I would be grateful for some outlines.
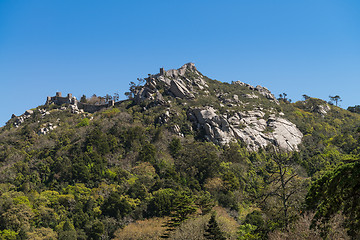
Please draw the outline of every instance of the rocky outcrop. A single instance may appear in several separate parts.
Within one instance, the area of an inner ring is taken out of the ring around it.
[[[205,130],[205,138],[219,145],[225,145],[233,141],[240,140],[246,144],[249,150],[257,150],[270,145],[274,145],[286,151],[296,151],[302,139],[302,134],[293,123],[283,118],[284,114],[276,111],[278,101],[268,89],[259,85],[255,87],[239,81],[234,82],[230,85],[208,80],[198,71],[193,63],[188,63],[177,69],[165,70],[161,67],[159,73],[154,75],[149,74],[143,86],[132,84],[129,96],[136,104],[142,104],[144,111],[150,107],[162,105],[168,107],[180,103],[184,105],[195,106],[188,110],[188,116],[197,129]],[[79,102],[70,94],[63,98],[59,91],[56,96],[47,98],[47,104],[55,104],[62,105],[63,110],[70,108],[72,113],[95,112],[115,105],[114,101],[104,104],[88,104]],[[171,112],[171,108],[167,108],[166,112],[156,118],[155,123],[161,125],[166,125],[171,131],[179,136],[184,136],[182,129],[177,123],[173,123],[171,119],[176,118],[176,113]],[[324,105],[315,110],[324,115],[329,109]],[[174,98],[193,101],[173,101]],[[227,113],[221,115],[215,107],[219,107],[219,111]],[[46,133],[45,129],[40,134]],[[25,113],[24,118],[28,117]]]
[[[177,79],[172,81],[171,82],[170,87],[168,90],[177,97],[182,98],[186,98],[190,99],[195,97],[181,80],[182,79]]]
[[[26,110],[25,113],[17,117],[17,116],[12,117],[12,119],[15,119],[13,124],[16,128],[20,126],[24,121],[32,116],[33,112],[32,110]]]
[[[165,104],[163,94],[158,90],[162,89],[164,90],[164,94],[183,99],[193,99],[198,90],[201,90],[208,87],[206,83],[202,74],[198,71],[193,63],[188,63],[177,69],[173,69],[166,71],[164,69],[160,69],[160,73],[155,75],[149,75],[149,77],[145,79],[146,81],[145,85],[135,88],[133,92],[135,102],[138,104],[147,100],[157,105],[161,104],[161,105]]]
[[[283,118],[272,115],[265,120],[265,113],[259,110],[242,113],[241,112],[237,113],[232,116],[228,116],[227,114],[219,115],[214,108],[210,107],[199,109],[199,108],[191,110],[189,118],[195,122],[198,128],[203,128],[206,134],[206,138],[216,144],[225,145],[233,141],[240,140],[247,144],[249,150],[257,151],[260,148],[264,148],[269,145],[272,144],[286,151],[294,151],[298,150],[298,146],[301,142],[303,136],[302,134],[293,123]]]
[[[192,108],[189,112],[189,119],[194,122],[197,128],[205,131],[208,140],[220,145],[224,145],[236,140],[240,140],[246,143],[249,149],[255,151],[268,145],[273,144],[284,150],[289,151],[297,150],[302,138],[302,133],[297,129],[295,125],[283,118],[273,115],[265,117],[265,113],[260,110],[222,114],[218,114],[215,108],[209,106],[201,108]],[[208,87],[204,77],[196,68],[193,63],[188,63],[177,69],[168,70],[160,69],[160,73],[156,75],[149,75],[144,86],[138,87],[133,93],[136,103],[148,101],[153,104],[167,104],[164,100],[164,94],[177,98],[186,99],[193,99],[197,97],[201,89],[204,94]],[[232,83],[248,88],[252,92],[246,91],[242,92],[240,88],[237,94],[231,94],[219,91],[216,95],[220,102],[220,107],[229,106],[247,106],[246,99],[255,99],[263,97],[276,104],[280,104],[275,97],[267,88],[260,86],[254,87],[248,84],[238,81]],[[169,118],[167,115],[159,116],[158,123],[166,123]],[[178,126],[172,131],[181,136],[180,128]],[[240,96],[243,101],[239,100]]]
[[[323,116],[325,116],[331,109],[329,105],[327,104],[323,104],[325,105],[319,105],[315,107],[314,112],[316,112],[322,115]]]
[[[241,82],[242,81],[233,81],[232,84],[237,85],[243,86],[246,87],[251,90],[255,92],[257,92],[261,95],[272,101],[273,101],[277,104],[279,104],[279,103],[275,96],[265,87],[263,87],[259,85],[255,87],[249,84]],[[248,99],[249,98],[257,98],[253,96],[255,95],[254,94],[247,94]]]
[[[38,130],[38,135],[44,135],[48,134],[48,133],[56,128],[57,128],[57,126],[52,124],[53,123],[46,123],[44,127],[40,128],[39,132]]]

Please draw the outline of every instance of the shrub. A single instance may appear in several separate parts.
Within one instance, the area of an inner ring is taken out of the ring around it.
[[[81,120],[77,125],[77,127],[79,127],[88,126],[90,122],[91,121],[87,118],[85,118]]]

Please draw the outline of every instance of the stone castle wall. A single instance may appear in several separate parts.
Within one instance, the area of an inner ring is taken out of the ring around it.
[[[46,105],[53,103],[57,105],[68,104],[76,104],[76,98],[71,95],[73,94],[69,94],[65,97],[62,97],[62,96],[61,92],[57,92],[55,96],[51,97],[48,96],[47,98]]]
[[[90,104],[78,102],[77,105],[79,109],[83,109],[86,112],[93,113],[101,110],[102,109],[114,106],[115,101],[110,101],[109,103],[103,104]]]
[[[116,102],[112,100],[105,104],[92,104],[82,103],[77,100],[76,97],[73,97],[72,94],[68,94],[66,97],[62,97],[62,96],[61,92],[57,92],[55,96],[51,97],[47,97],[46,105],[54,104],[59,105],[67,104],[74,105],[79,109],[83,109],[86,112],[93,113],[101,110],[102,109],[110,107],[117,105],[123,101]]]

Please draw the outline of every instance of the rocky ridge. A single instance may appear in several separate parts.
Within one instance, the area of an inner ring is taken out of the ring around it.
[[[145,79],[146,81],[145,85],[139,88],[135,89],[134,93],[134,99],[136,103],[140,103],[146,100],[149,101],[153,101],[157,104],[165,104],[163,96],[159,90],[164,89],[166,94],[176,98],[177,97],[183,99],[191,99],[195,98],[195,91],[194,87],[201,89],[208,87],[204,78],[202,74],[198,72],[193,63],[189,63],[184,65],[180,68],[176,70],[172,69],[172,70],[165,71],[161,69],[159,74],[153,75],[149,75],[149,77]],[[196,77],[192,79],[186,77],[187,73],[194,74]]]
[[[297,127],[288,120],[282,117],[283,113],[274,111],[274,108],[266,109],[260,107],[254,106],[252,110],[242,111],[229,111],[222,113],[214,107],[215,103],[214,104],[197,107],[189,107],[188,112],[188,118],[197,130],[204,130],[206,139],[220,145],[225,145],[233,141],[239,140],[245,143],[248,149],[254,151],[272,144],[286,151],[297,151],[302,139],[303,135]],[[148,102],[150,106],[157,105],[166,105],[171,103],[171,101],[166,101],[164,95],[189,101],[195,101],[197,97],[201,94],[209,95],[209,84],[204,76],[198,71],[193,63],[187,63],[180,68],[166,71],[160,68],[160,73],[155,75],[149,75],[144,85],[135,89],[133,93],[135,102],[138,104]],[[232,83],[232,88],[239,86],[249,89],[251,93],[240,90],[230,98],[228,93],[222,93],[216,94],[218,106],[244,106],[248,104],[246,99],[251,99],[264,98],[276,107],[279,103],[275,97],[267,88],[260,86],[254,87],[248,84],[237,81]]]

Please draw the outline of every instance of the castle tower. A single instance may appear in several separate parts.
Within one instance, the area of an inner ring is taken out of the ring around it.
[[[49,96],[47,96],[46,105],[49,105],[51,101],[51,97]]]
[[[56,97],[61,97],[62,95],[62,93],[60,92],[56,92]]]
[[[163,76],[165,75],[165,71],[164,68],[160,68],[160,75]]]

